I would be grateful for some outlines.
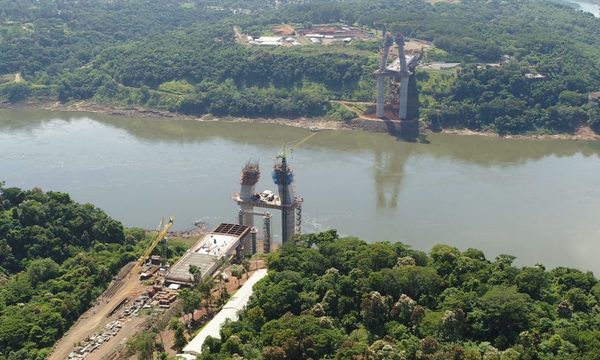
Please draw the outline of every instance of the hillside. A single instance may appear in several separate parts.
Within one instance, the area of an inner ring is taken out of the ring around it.
[[[379,40],[357,39],[345,44],[312,45],[301,42],[299,46],[253,46],[242,42],[233,28],[253,36],[273,35],[273,29],[288,23],[287,28],[309,29],[315,24],[351,24],[374,34],[384,27],[433,44],[427,61],[447,61],[463,63],[458,71],[420,71],[422,121],[431,128],[465,128],[503,133],[545,133],[572,132],[584,125],[600,131],[600,111],[596,105],[588,103],[588,93],[600,90],[600,20],[566,5],[538,0],[427,2],[419,0],[387,1],[346,0],[334,2],[304,1],[254,1],[232,0],[221,2],[170,0],[165,1],[129,0],[125,2],[0,0],[0,96],[11,103],[33,98],[56,99],[65,102],[90,99],[97,102],[164,109],[195,115],[204,114],[286,118],[327,116],[346,119],[353,115],[329,100],[372,101],[374,96],[373,72],[377,64]]]
[[[293,244],[287,244],[269,258],[269,275],[255,286],[255,294],[237,322],[228,323],[221,331],[222,340],[208,339],[206,351],[199,359],[361,359],[383,360],[428,359],[595,359],[600,357],[600,323],[597,311],[600,294],[600,285],[592,273],[561,267],[548,271],[541,265],[519,268],[512,265],[514,256],[501,255],[489,261],[480,250],[472,249],[462,251],[446,245],[437,245],[428,253],[413,250],[401,243],[367,243],[356,238],[339,238],[334,230],[319,234],[302,236]]]
[[[48,355],[51,347],[78,318],[82,313],[90,307],[122,266],[136,257],[133,253],[134,244],[145,237],[144,231],[130,230],[125,231],[120,223],[108,217],[104,212],[90,204],[81,205],[71,200],[68,194],[55,192],[44,192],[40,189],[26,190],[5,187],[0,185],[0,359],[23,359],[42,360]]]

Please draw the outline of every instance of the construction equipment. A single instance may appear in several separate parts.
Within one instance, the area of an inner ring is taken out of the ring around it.
[[[171,215],[167,223],[163,225],[162,226],[163,220],[159,226],[159,232],[155,238],[151,242],[142,255],[139,259],[135,267],[135,270],[140,270],[146,260],[150,255],[158,244],[165,238],[169,230],[173,226],[174,219]]]

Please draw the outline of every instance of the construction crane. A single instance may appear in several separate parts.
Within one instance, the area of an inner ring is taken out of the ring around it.
[[[139,270],[143,265],[145,261],[150,255],[158,244],[165,238],[169,230],[172,227],[174,220],[173,216],[169,217],[169,221],[160,228],[162,224],[162,219],[161,221],[161,225],[159,225],[159,232],[155,238],[151,242],[142,255],[139,260],[135,267],[135,270]]]

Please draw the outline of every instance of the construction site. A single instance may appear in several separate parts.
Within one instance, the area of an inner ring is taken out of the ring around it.
[[[232,217],[237,218],[238,223],[220,223],[211,230],[197,231],[186,238],[190,248],[171,265],[167,255],[167,244],[173,236],[182,236],[170,231],[175,221],[173,217],[161,223],[139,259],[124,266],[97,302],[72,327],[55,346],[49,360],[74,359],[121,359],[130,357],[126,354],[127,341],[134,335],[148,329],[158,329],[160,337],[157,341],[164,342],[161,330],[174,317],[181,313],[181,305],[177,295],[181,289],[195,286],[197,282],[209,280],[221,284],[210,292],[212,297],[221,298],[227,294],[235,293],[241,284],[238,276],[238,288],[229,279],[233,276],[230,264],[240,264],[243,259],[256,259],[254,269],[247,269],[248,274],[259,271],[230,303],[238,310],[244,306],[252,292],[251,285],[266,275],[260,255],[271,252],[274,246],[271,220],[273,211],[281,211],[281,241],[285,243],[301,232],[301,212],[303,199],[295,195],[293,186],[294,176],[284,152],[276,157],[271,176],[278,193],[268,190],[259,193],[255,191],[261,172],[258,162],[248,162],[241,171],[239,192],[234,193],[233,199],[238,208],[238,212],[232,211]],[[199,319],[198,327],[209,321],[207,309],[202,310],[199,302],[197,313],[192,314],[192,319]],[[203,340],[194,339],[188,356],[198,355]],[[217,316],[224,319],[235,319],[237,310]],[[217,336],[220,323],[211,321],[212,336]],[[257,228],[254,223],[255,217],[262,218],[261,225]],[[194,269],[202,276],[199,280]],[[163,345],[168,348],[168,339]]]
[[[289,164],[285,148],[276,158],[269,177],[276,189],[257,192],[257,186],[263,174],[258,161],[248,161],[242,168],[239,180],[239,191],[234,193],[232,199],[238,210],[232,210],[232,218],[238,221],[219,223],[210,230],[206,228],[187,239],[187,250],[177,258],[169,259],[167,248],[169,239],[175,235],[171,230],[175,220],[171,217],[162,222],[137,261],[127,264],[118,274],[105,292],[56,345],[49,359],[125,359],[127,341],[134,335],[144,330],[164,328],[169,320],[182,312],[178,294],[182,289],[195,286],[202,281],[218,282],[221,286],[211,291],[211,296],[222,300],[237,289],[228,279],[233,276],[230,264],[241,264],[243,260],[270,253],[277,245],[274,241],[273,212],[281,212],[280,242],[284,244],[302,232],[302,209],[304,198],[296,194],[294,185],[295,175]],[[404,50],[405,40],[402,34],[391,34],[384,32],[379,67],[374,73],[377,86],[377,103],[360,118],[393,127],[389,132],[396,132],[406,139],[414,139],[419,135],[418,116],[418,102],[414,72],[421,58],[421,52]],[[253,289],[246,287],[242,297],[232,300],[232,308],[241,309],[250,296]],[[203,340],[193,339],[189,356],[198,355]],[[207,311],[192,314],[192,319],[200,319],[199,326],[210,320]],[[317,134],[313,132],[289,147],[290,152]],[[210,326],[212,336],[218,333],[219,325]],[[235,319],[236,311],[230,312],[226,319]],[[394,49],[398,53],[394,60],[390,54]],[[203,332],[199,338],[209,336]]]
[[[376,103],[374,107],[369,107],[361,117],[367,120],[378,120],[384,123],[388,131],[396,134],[408,140],[415,140],[419,135],[419,104],[415,72],[416,68],[422,58],[422,52],[418,51],[405,52],[405,38],[400,32],[394,35],[384,31],[378,69],[373,73],[376,80]],[[390,62],[390,53],[394,46],[397,53],[396,58]]]
[[[237,39],[239,43],[262,46],[287,46],[318,45],[347,44],[356,40],[375,40],[376,36],[374,31],[368,30],[350,25],[336,24],[332,24],[314,25],[308,28],[295,28],[293,25],[285,24],[273,28],[265,35],[257,36],[253,36],[249,34],[242,34],[240,29],[236,28]]]

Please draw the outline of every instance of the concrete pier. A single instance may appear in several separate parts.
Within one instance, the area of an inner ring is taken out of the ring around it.
[[[383,75],[377,75],[377,95],[376,112],[376,116],[380,118],[384,117],[385,94],[385,79]]]
[[[254,197],[256,192],[255,188],[260,178],[260,171],[258,162],[248,162],[243,169],[240,179],[240,191],[239,196],[244,202],[240,204],[241,214],[240,212],[241,220],[241,224],[250,227],[254,227],[254,217],[252,213],[254,209],[254,207],[251,201]]]

